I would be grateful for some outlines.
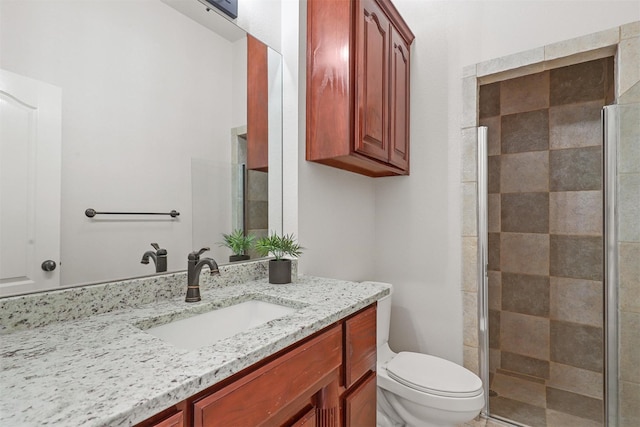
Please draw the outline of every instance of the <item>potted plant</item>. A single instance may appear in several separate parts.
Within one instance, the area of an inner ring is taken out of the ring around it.
[[[294,257],[299,257],[302,253],[303,248],[297,243],[293,234],[278,236],[275,232],[272,235],[258,239],[255,246],[256,251],[262,256],[273,255],[275,259],[269,261],[269,283],[276,284],[283,284],[291,282],[291,260],[283,257],[287,256]]]
[[[229,261],[232,262],[247,260],[251,257],[245,253],[252,247],[256,236],[250,235],[245,235],[242,229],[236,229],[230,234],[222,234],[224,241],[219,242],[219,246],[227,247],[232,250],[233,254],[229,257]]]

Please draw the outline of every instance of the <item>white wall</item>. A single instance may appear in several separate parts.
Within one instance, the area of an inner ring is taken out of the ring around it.
[[[169,250],[169,270],[186,269],[186,255],[192,250],[192,228],[191,157],[221,161],[230,159],[230,130],[233,69],[220,64],[232,64],[231,43],[158,1],[60,1],[27,1],[2,3],[0,67],[62,87],[62,210],[61,275],[64,284],[104,280],[153,273],[153,265],[139,264],[143,252],[151,249],[150,242],[156,242]],[[109,211],[167,211],[173,209],[182,212],[178,220],[147,218],[124,221],[111,217],[86,218],[83,213],[88,207]],[[228,196],[230,185],[225,183],[222,191]],[[214,235],[230,228],[230,222]]]
[[[464,66],[602,30],[640,19],[639,1],[450,1],[394,0],[396,6],[416,35],[412,50],[411,135],[411,176],[371,179],[304,161],[304,137],[299,142],[299,229],[301,242],[309,248],[300,260],[303,273],[358,280],[371,279],[392,282],[396,288],[392,313],[391,344],[397,350],[416,350],[435,354],[462,364],[462,309],[460,289],[460,120],[462,108],[461,72]],[[300,103],[300,126],[304,127],[304,103]]]

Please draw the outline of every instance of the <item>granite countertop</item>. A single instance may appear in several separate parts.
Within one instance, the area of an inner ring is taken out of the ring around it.
[[[141,421],[353,313],[389,293],[387,285],[376,283],[359,283],[305,276],[300,276],[294,284],[272,285],[263,279],[202,291],[202,302],[186,304],[183,297],[154,302],[138,307],[121,309],[80,319],[54,323],[38,328],[19,331],[0,336],[0,426],[129,426]],[[172,319],[181,318],[216,307],[223,307],[250,299],[257,299],[297,308],[294,313],[193,351],[179,349],[141,330]]]

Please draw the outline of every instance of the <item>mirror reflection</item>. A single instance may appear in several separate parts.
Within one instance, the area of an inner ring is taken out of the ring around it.
[[[195,0],[95,1],[86,0],[14,1],[0,0],[0,251],[0,296],[155,274],[164,262],[168,271],[185,270],[188,252],[205,247],[212,248],[206,255],[226,264],[230,249],[218,246],[223,234],[241,228],[259,235],[281,230],[281,56]],[[248,55],[252,39],[264,50],[265,64],[246,67],[257,55]],[[84,215],[88,208],[101,212],[168,213],[175,209],[180,215]],[[259,151],[266,163],[252,166],[251,157]],[[263,82],[264,88],[247,88],[247,81]],[[247,69],[261,70],[262,77],[248,75]],[[259,92],[264,98],[252,99]]]

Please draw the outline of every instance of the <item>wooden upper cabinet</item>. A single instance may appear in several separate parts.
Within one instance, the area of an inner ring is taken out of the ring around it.
[[[409,47],[415,37],[389,0],[308,0],[307,35],[307,160],[317,162],[373,177],[409,174]]]
[[[247,169],[268,172],[268,65],[268,54],[266,45],[250,35],[247,35]]]

